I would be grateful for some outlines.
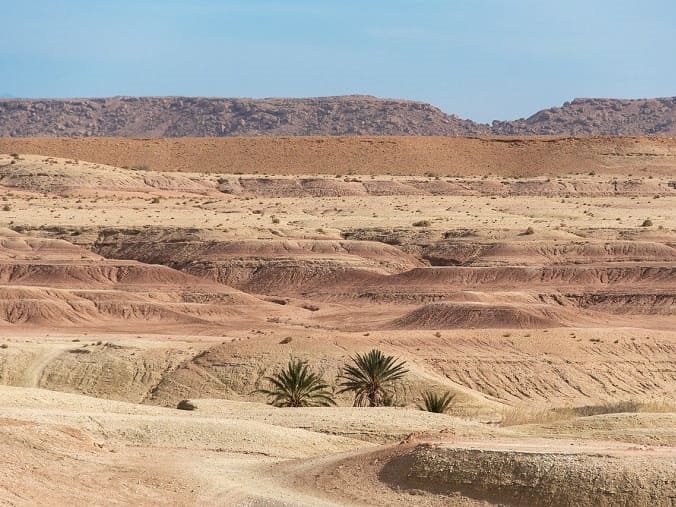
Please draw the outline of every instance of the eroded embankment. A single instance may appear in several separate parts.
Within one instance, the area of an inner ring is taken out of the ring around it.
[[[561,445],[550,444],[553,449],[548,451],[546,445],[540,450],[521,450],[518,443],[512,449],[492,450],[490,444],[475,448],[450,445],[421,445],[390,460],[381,471],[380,478],[393,487],[443,494],[459,493],[463,496],[498,504],[514,506],[535,506],[539,505],[588,507],[627,505],[638,507],[671,507],[676,497],[676,479],[673,473],[676,461],[673,449],[667,451],[607,450],[602,447],[585,449],[572,444],[574,451],[563,450]]]
[[[673,313],[676,250],[669,242],[615,240],[557,241],[537,240],[508,242],[467,239],[418,239],[421,243],[390,244],[366,239],[252,239],[227,237],[222,231],[169,228],[97,228],[78,230],[67,228],[38,229],[31,233],[74,240],[104,256],[118,261],[85,262],[80,266],[46,265],[33,261],[29,270],[7,260],[1,270],[8,282],[18,280],[23,284],[53,283],[58,284],[88,283],[100,286],[175,284],[220,284],[288,303],[290,298],[324,304],[337,303],[391,305],[395,314],[386,328],[426,329],[460,327],[539,328],[609,322],[612,316],[655,315],[662,319],[652,323],[663,328]],[[126,259],[145,263],[136,265]]]

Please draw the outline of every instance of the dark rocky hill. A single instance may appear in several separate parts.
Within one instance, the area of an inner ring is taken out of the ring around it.
[[[0,100],[0,136],[42,136],[204,137],[284,135],[466,135],[489,132],[489,127],[448,115],[437,108],[425,103],[410,101],[381,99],[367,96],[342,96],[335,97],[296,99],[250,99],[163,97],[119,97],[94,99],[40,100]]]
[[[500,135],[525,135],[534,134],[547,135],[551,134],[580,135],[676,135],[676,97],[665,98],[629,100],[615,99],[576,99],[571,102],[566,102],[563,106],[542,110],[526,119],[502,122],[493,122],[491,132]]]
[[[248,99],[181,97],[122,97],[83,99],[0,99],[0,137],[192,137],[328,135],[446,135],[461,136],[484,135],[643,135],[647,134],[676,135],[676,97],[670,98],[631,100],[607,99],[577,99],[560,107],[541,111],[526,119],[482,124],[447,114],[432,105],[414,101],[383,99],[367,96],[341,96],[333,97],[294,99]]]

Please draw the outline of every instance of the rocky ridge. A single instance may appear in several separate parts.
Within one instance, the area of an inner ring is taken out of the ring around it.
[[[334,97],[299,99],[259,99],[180,97],[120,97],[87,99],[13,100],[0,100],[0,136],[48,136],[76,137],[81,136],[118,137],[214,137],[237,136],[288,135],[466,135],[489,132],[487,127],[446,114],[431,105],[415,101],[388,100],[365,96]]]
[[[676,135],[676,97],[632,100],[612,99],[576,99],[561,106],[540,111],[528,118],[511,121],[494,121],[491,125],[479,123],[446,113],[427,103],[405,100],[384,99],[361,95],[309,98],[269,98],[263,99],[187,97],[124,97],[65,99],[0,99],[0,137],[203,137],[333,135],[440,136],[531,135]]]

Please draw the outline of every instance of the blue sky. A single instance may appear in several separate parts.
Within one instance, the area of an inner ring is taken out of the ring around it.
[[[481,121],[519,118],[576,97],[648,97],[676,95],[676,0],[419,0],[239,0],[41,0],[0,0],[0,93],[20,97],[78,97],[124,95],[188,95],[262,97],[279,96],[300,97],[358,93],[431,102],[447,112]]]

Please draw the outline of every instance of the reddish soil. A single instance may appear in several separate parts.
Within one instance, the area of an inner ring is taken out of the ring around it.
[[[598,174],[673,175],[676,152],[676,137],[567,137],[537,138],[371,137],[270,137],[266,138],[176,138],[154,139],[100,138],[0,138],[0,153],[25,153],[81,160],[120,167],[145,167],[160,171],[198,171],[218,173],[305,174],[435,175],[554,176],[565,174],[594,172]]]

